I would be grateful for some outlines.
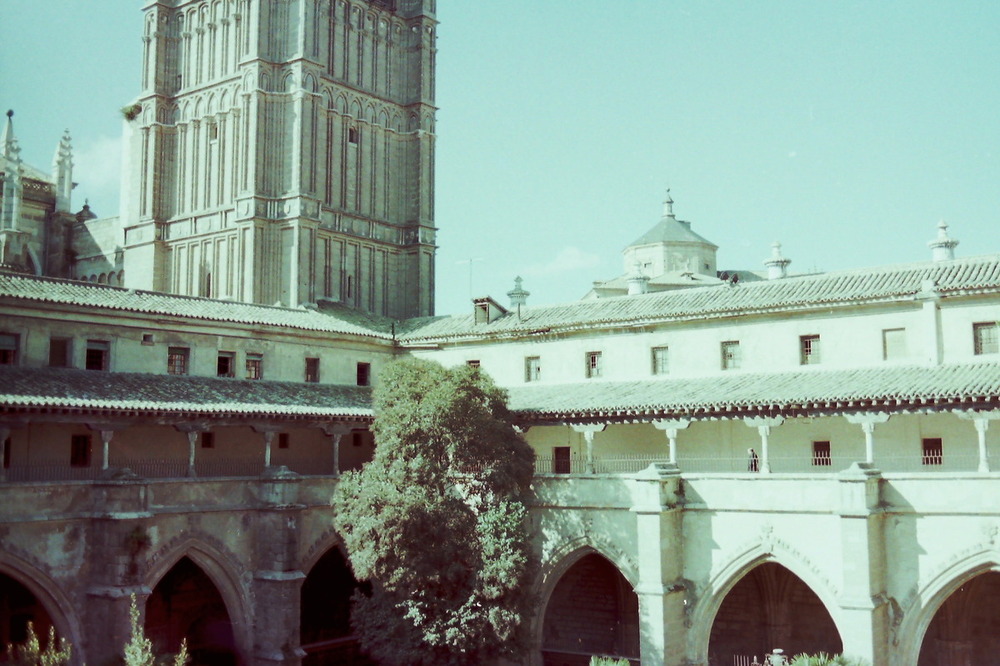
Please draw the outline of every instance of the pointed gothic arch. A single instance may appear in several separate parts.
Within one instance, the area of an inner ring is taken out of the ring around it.
[[[301,589],[300,602],[300,646],[307,654],[302,664],[339,663],[354,663],[361,654],[351,624],[351,599],[358,584],[354,577],[346,556],[339,544],[334,544],[309,566]]]
[[[74,607],[57,582],[36,567],[8,552],[0,551],[0,644],[5,649],[8,642],[22,642],[20,632],[29,620],[33,622],[39,637],[47,634],[49,625],[54,626],[59,637],[65,638],[81,651],[84,644],[79,619],[73,612]],[[27,592],[27,605],[11,602],[7,596],[11,593],[22,595]],[[45,614],[41,623],[33,612],[39,609]],[[31,598],[37,602],[37,607],[31,606]]]

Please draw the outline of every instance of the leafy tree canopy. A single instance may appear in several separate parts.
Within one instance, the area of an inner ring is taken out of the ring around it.
[[[343,538],[356,579],[369,583],[353,597],[352,623],[365,651],[382,663],[444,666],[483,663],[497,656],[516,656],[526,643],[523,623],[531,607],[528,592],[534,567],[528,542],[526,510],[523,501],[533,473],[533,452],[511,425],[505,393],[475,367],[448,368],[428,361],[405,359],[394,363],[383,372],[374,394],[376,453],[363,470],[344,474],[334,494],[335,527]]]

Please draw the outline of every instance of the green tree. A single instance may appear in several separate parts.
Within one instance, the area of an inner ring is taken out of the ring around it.
[[[63,666],[70,663],[72,652],[72,647],[65,638],[61,638],[57,641],[54,627],[49,628],[47,645],[43,648],[31,622],[27,626],[27,636],[25,642],[18,646],[7,644],[8,663],[14,666]]]
[[[137,605],[136,597],[132,594],[130,610],[130,638],[124,647],[124,665],[129,666],[154,666],[159,662],[165,661],[175,666],[184,666],[188,660],[186,641],[182,641],[180,652],[173,657],[166,657],[159,659],[154,655],[152,642],[146,636],[139,620],[140,615]]]
[[[828,654],[823,652],[814,655],[804,654],[800,654],[794,657],[790,662],[790,666],[868,666],[868,662],[862,659],[850,657],[840,654]]]
[[[479,664],[500,656],[517,657],[526,646],[525,619],[530,611],[529,587],[535,569],[528,541],[527,512],[523,503],[533,472],[533,452],[512,426],[504,392],[477,369],[465,366],[449,369],[432,362],[408,359],[388,365],[374,394],[376,451],[373,460],[360,471],[344,474],[334,494],[335,526],[343,539],[357,580],[364,582],[353,598],[352,624],[364,650],[383,664],[432,665],[439,666]]]

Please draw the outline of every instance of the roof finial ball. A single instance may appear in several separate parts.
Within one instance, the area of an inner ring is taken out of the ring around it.
[[[10,109],[6,112],[6,116],[11,119],[14,115],[14,111],[11,109]]]
[[[674,217],[673,206],[674,201],[673,200],[670,193],[670,189],[669,186],[666,190],[666,197],[664,201],[663,216],[666,217]]]
[[[936,262],[951,260],[955,258],[954,248],[959,244],[959,241],[948,236],[947,230],[949,225],[942,218],[938,225],[938,233],[937,238],[928,242],[928,246],[932,249],[932,259]]]

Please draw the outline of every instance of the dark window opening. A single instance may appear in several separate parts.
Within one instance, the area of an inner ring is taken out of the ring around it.
[[[231,352],[220,352],[218,356],[217,365],[217,377],[234,377],[235,369],[235,354]]]
[[[288,449],[290,445],[290,437],[288,433],[279,433],[278,438],[278,449]]]
[[[3,459],[3,468],[10,468],[11,462],[11,456],[12,440],[9,436],[4,442]]]
[[[206,449],[210,449],[215,448],[215,438],[214,433],[210,432],[202,432],[200,435],[200,444],[201,448]]]
[[[812,466],[832,466],[831,445],[829,441],[814,441],[812,444]]]
[[[359,132],[357,128],[348,128],[348,139],[349,143],[354,144],[359,144]]]
[[[103,371],[108,370],[108,363],[110,351],[110,345],[108,341],[92,340],[88,340],[87,345],[85,363],[86,370],[98,370]]]
[[[357,364],[356,379],[357,386],[370,386],[370,363],[358,362]]]
[[[17,363],[18,336],[14,334],[0,334],[0,365],[13,365]]]
[[[800,364],[804,365],[817,364],[820,362],[820,335],[807,335],[800,337]]]
[[[73,467],[89,467],[91,463],[91,437],[88,435],[72,435],[71,441],[70,465]]]
[[[552,472],[558,474],[569,474],[571,471],[571,447],[565,446],[553,447],[553,465]]]
[[[943,443],[941,438],[924,438],[922,441],[922,465],[942,465],[943,461]]]
[[[305,381],[313,383],[319,382],[320,376],[320,359],[315,357],[309,357],[305,359]]]
[[[49,351],[49,367],[70,367],[70,340],[63,338],[50,338]]]

